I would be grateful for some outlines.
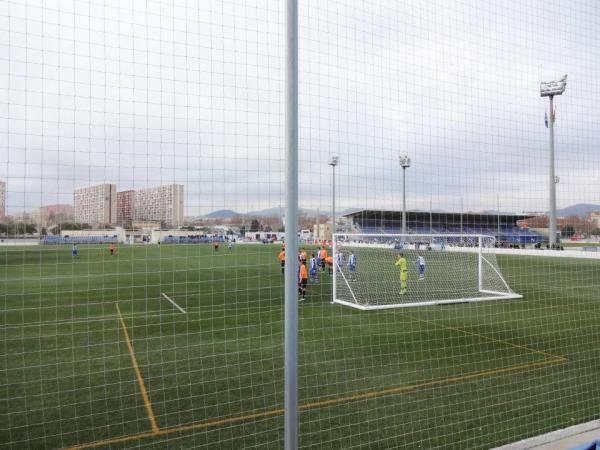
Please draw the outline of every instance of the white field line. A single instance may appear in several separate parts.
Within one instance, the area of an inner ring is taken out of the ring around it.
[[[187,314],[187,312],[176,303],[169,297],[164,293],[162,293],[162,296],[165,298],[182,313]]]

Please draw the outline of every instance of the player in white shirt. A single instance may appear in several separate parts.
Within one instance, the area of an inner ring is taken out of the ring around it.
[[[309,263],[309,271],[310,279],[313,284],[319,284],[319,280],[317,271],[318,265],[318,263],[314,253],[312,253],[311,256]]]
[[[352,251],[351,250],[348,260],[349,277],[350,281],[355,279],[356,265],[356,257]]]
[[[423,280],[425,277],[425,260],[423,256],[419,253],[418,252],[417,261],[417,265],[419,276],[419,280]]]
[[[337,267],[339,271],[341,271],[343,270],[344,262],[344,255],[342,251],[338,252],[336,257],[337,261]]]

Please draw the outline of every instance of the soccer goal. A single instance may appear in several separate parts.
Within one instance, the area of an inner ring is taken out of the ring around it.
[[[333,302],[364,310],[497,300],[523,298],[512,290],[506,281],[498,264],[494,250],[495,237],[487,235],[461,234],[336,234],[333,238],[334,267]]]

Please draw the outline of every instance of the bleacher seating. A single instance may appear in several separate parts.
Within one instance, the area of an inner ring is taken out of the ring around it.
[[[540,234],[527,228],[511,227],[494,228],[465,225],[462,227],[458,226],[436,227],[431,230],[429,226],[409,226],[407,232],[411,234],[428,234],[432,233],[439,234],[478,234],[495,236],[498,242],[503,242],[513,244],[534,244],[546,241],[546,238]],[[377,234],[397,234],[401,233],[401,227],[395,226],[373,226],[373,223],[366,226],[362,226],[356,222],[356,226],[360,233]]]
[[[222,236],[215,237],[203,235],[189,235],[187,236],[166,236],[162,238],[161,243],[170,244],[189,244],[210,243],[217,242],[221,243],[226,241]]]
[[[91,236],[52,236],[45,236],[42,240],[42,244],[95,244],[118,243],[118,239],[117,235]]]

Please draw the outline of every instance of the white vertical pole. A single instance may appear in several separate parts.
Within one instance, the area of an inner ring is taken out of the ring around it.
[[[554,149],[554,118],[553,95],[549,96],[550,108],[549,126],[550,138],[549,146],[550,146],[549,164],[550,200],[549,235],[549,242],[551,246],[556,244],[556,187],[555,172]]]
[[[480,292],[483,288],[483,275],[482,271],[483,267],[482,266],[482,236],[479,236],[478,239],[478,284],[479,290]]]
[[[336,166],[334,163],[332,166],[332,239],[334,234],[336,233],[336,194],[335,190],[336,186],[335,173]]]
[[[406,185],[405,181],[406,173],[406,168],[402,166],[403,172],[403,183],[402,192],[403,198],[402,203],[403,201],[402,212],[402,235],[406,234]]]
[[[337,264],[337,235],[333,233],[332,238],[333,245],[332,254],[334,263],[333,268],[333,282],[332,293],[333,297],[331,303],[334,304],[337,297],[337,273],[338,269]]]
[[[461,196],[460,201],[460,229],[461,237],[460,241],[462,245],[463,242],[463,235],[462,237],[463,231],[463,199]]]
[[[433,228],[432,211],[432,202],[430,198],[429,218],[430,230],[431,235],[433,232]]]
[[[298,450],[298,444],[298,322],[298,316],[296,260],[298,253],[298,238],[297,233],[298,211],[298,17],[297,0],[286,0],[286,60],[285,64],[286,82],[285,100],[286,104],[285,131],[286,166],[286,200],[285,235],[287,262],[285,269],[285,306],[284,339],[285,354],[284,369],[285,386],[284,403],[284,449],[289,450]]]

